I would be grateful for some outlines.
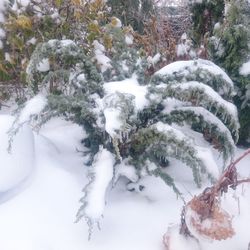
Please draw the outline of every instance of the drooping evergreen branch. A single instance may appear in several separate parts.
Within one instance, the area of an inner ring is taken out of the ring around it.
[[[202,107],[183,107],[181,108],[177,108],[168,114],[164,115],[159,119],[162,121],[166,120],[169,123],[175,123],[181,125],[189,124],[193,130],[203,133],[204,138],[212,143],[215,148],[219,151],[223,153],[223,158],[225,162],[228,159],[233,157],[235,148],[235,145],[231,134],[228,128],[213,114]]]
[[[177,84],[173,84],[169,86],[165,89],[165,96],[171,96],[177,99],[182,101],[189,102],[194,106],[201,106],[205,108],[211,112],[224,122],[228,128],[230,128],[234,134],[236,142],[238,139],[238,132],[239,126],[238,119],[238,115],[236,107],[231,103],[226,101],[217,93],[210,87],[202,83],[194,82],[186,82],[188,83]]]
[[[159,164],[158,160],[162,158],[166,161],[168,157],[172,157],[177,159],[181,161],[187,165],[192,169],[194,180],[199,187],[201,184],[202,179],[201,175],[206,173],[211,179],[215,178],[213,171],[207,167],[206,162],[201,158],[197,147],[194,146],[192,141],[179,131],[172,128],[169,125],[161,123],[157,123],[156,125],[153,125],[149,128],[140,129],[137,133],[133,136],[131,144],[131,152],[130,152],[134,159],[142,165],[145,164],[145,160],[149,159],[153,161],[156,161],[156,165],[160,165]],[[217,168],[216,163],[214,166],[209,167]],[[153,157],[155,154],[156,158]]]

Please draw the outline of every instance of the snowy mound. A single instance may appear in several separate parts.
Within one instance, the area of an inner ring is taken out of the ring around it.
[[[33,134],[30,128],[25,125],[22,127],[14,138],[11,153],[7,152],[9,138],[7,133],[11,126],[14,120],[14,117],[6,115],[0,115],[0,136],[1,140],[0,147],[0,157],[1,161],[0,168],[0,192],[4,192],[9,190],[15,187],[28,176],[31,171],[34,164],[34,143]]]

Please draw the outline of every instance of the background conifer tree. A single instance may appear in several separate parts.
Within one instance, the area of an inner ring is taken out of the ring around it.
[[[241,126],[240,133],[240,138],[239,142],[243,144],[249,143],[250,135],[250,102],[249,98],[250,80],[250,73],[247,66],[250,59],[250,25],[250,5],[249,1],[243,0],[235,0],[231,1],[226,1],[225,12],[225,18],[214,30],[214,35],[210,40],[210,47],[211,55],[216,63],[225,69],[235,83],[236,87],[237,93],[234,99],[239,111],[240,122]]]

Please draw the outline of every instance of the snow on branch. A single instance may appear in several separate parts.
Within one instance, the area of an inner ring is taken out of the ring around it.
[[[218,168],[209,149],[207,149],[194,145],[194,142],[190,138],[186,136],[180,131],[168,125],[161,122],[159,122],[148,128],[140,129],[134,137],[132,143],[132,148],[135,154],[140,158],[145,161],[145,160],[153,157],[162,161],[167,160],[169,156],[181,161],[191,168],[192,170],[195,183],[199,186],[201,185],[203,175],[206,174],[209,178],[213,180],[218,177]],[[139,141],[141,145],[137,145]]]
[[[199,60],[179,61],[175,62],[168,65],[156,72],[154,76],[158,78],[157,82],[163,81],[164,82],[168,82],[172,80],[177,79],[182,82],[189,81],[199,81],[205,83],[224,96],[231,96],[233,92],[233,88],[234,86],[232,81],[230,78],[221,68],[210,61],[202,59],[197,59]]]
[[[168,137],[170,136],[174,136],[176,141],[178,141],[182,143],[186,142],[188,147],[184,150],[189,150],[193,151],[191,155],[197,161],[198,165],[196,170],[199,170],[201,174],[202,173],[206,172],[213,179],[217,179],[219,174],[218,166],[217,165],[213,158],[211,151],[208,149],[194,145],[193,141],[188,137],[185,135],[180,131],[166,124],[164,124],[160,122],[158,122],[155,126],[158,131],[164,134]],[[192,163],[186,162],[187,165],[191,165],[192,167]]]
[[[199,125],[199,129],[201,129],[205,139],[210,140],[213,146],[217,149],[223,153],[224,162],[225,161],[234,156],[235,144],[231,134],[228,128],[213,114],[202,107],[180,107],[170,112],[171,120],[172,121],[178,124],[182,124],[183,123],[193,125]]]
[[[237,109],[235,105],[225,100],[217,93],[210,87],[202,83],[193,81],[191,82],[173,84],[166,86],[165,91],[165,95],[174,97],[179,100],[189,102],[194,106],[201,106],[205,108],[214,114],[218,117],[223,120],[223,121],[233,132],[235,136],[237,142],[238,136],[238,131],[239,127],[238,114]],[[161,85],[159,88],[163,87]]]
[[[83,203],[79,209],[76,216],[77,217],[76,222],[80,221],[84,217],[86,220],[89,227],[89,240],[93,230],[93,228],[96,223],[99,227],[99,221],[103,213],[105,205],[105,197],[107,189],[113,177],[113,167],[115,163],[115,159],[114,155],[104,148],[100,147],[98,152],[95,156],[94,161],[90,170],[89,175],[89,182],[83,190],[84,194],[83,198],[81,198],[80,202]]]

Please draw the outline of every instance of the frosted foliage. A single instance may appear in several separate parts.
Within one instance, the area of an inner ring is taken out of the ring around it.
[[[217,93],[209,86],[206,85],[202,83],[196,82],[186,82],[188,83],[178,85],[180,88],[185,89],[190,87],[199,88],[203,89],[210,98],[214,100],[214,102],[218,102],[219,103],[226,108],[236,120],[238,115],[236,107],[231,103],[226,101]],[[176,86],[178,86],[177,84]]]
[[[164,134],[168,134],[170,132],[174,133],[174,134],[178,140],[183,140],[190,141],[190,139],[183,134],[180,130],[176,129],[169,125],[165,124],[161,122],[158,122],[155,126],[158,131],[164,133]]]
[[[206,148],[195,145],[194,141],[183,133],[181,131],[161,122],[158,122],[154,127],[160,132],[161,132],[167,135],[171,133],[175,135],[176,140],[183,141],[184,141],[196,150],[195,151],[196,157],[201,161],[206,169],[206,172],[210,174],[214,179],[217,179],[219,175],[219,172],[217,164],[214,159],[211,150]]]
[[[215,125],[217,129],[219,129],[222,134],[226,134],[227,138],[232,146],[234,143],[233,139],[229,130],[223,123],[223,122],[210,112],[204,108],[202,107],[180,107],[175,110],[191,111],[194,112],[197,116],[201,116],[210,124],[211,124]]]
[[[88,187],[87,186],[88,191],[85,198],[86,205],[85,210],[85,214],[91,221],[95,222],[99,220],[103,213],[105,205],[105,197],[106,191],[112,179],[113,175],[113,166],[115,162],[114,156],[108,150],[104,149],[100,149],[99,153],[95,157],[94,161],[90,175],[91,177],[91,181]]]
[[[206,70],[212,74],[217,76],[221,76],[227,83],[230,87],[233,87],[233,83],[232,81],[226,73],[219,67],[210,61],[202,59],[197,59],[199,60],[182,61],[178,61],[170,64],[164,67],[155,73],[157,75],[172,75],[181,71],[183,75],[187,75],[191,73],[189,72],[194,72],[198,69],[202,69]]]
[[[225,54],[225,49],[219,38],[215,36],[212,36],[210,39],[210,41],[216,49],[215,54],[216,52],[216,55],[220,57],[223,56],[224,52]]]
[[[163,114],[164,113],[169,114],[170,112],[175,110],[181,107],[185,106],[185,103],[181,101],[176,99],[177,98],[171,98],[167,97],[169,98],[165,98],[162,103],[164,106]]]
[[[45,43],[38,45],[32,55],[28,65],[26,69],[27,77],[28,82],[34,85],[34,84],[38,85],[40,83],[34,83],[34,78],[36,74],[40,73],[44,73],[50,70],[50,64],[49,57],[53,55],[59,55],[63,57],[64,57],[69,54],[69,50],[72,57],[75,57],[79,51],[79,49],[76,45],[72,40],[58,40],[52,39],[54,40],[50,40],[46,43]]]
[[[176,89],[177,93],[179,89],[182,90],[186,90],[195,89],[203,91],[206,95],[206,101],[204,96],[202,100],[199,101],[202,103],[206,106],[206,108],[210,110],[212,105],[213,104],[214,104],[219,108],[221,108],[225,110],[229,117],[224,117],[224,121],[230,118],[234,123],[234,126],[236,130],[239,128],[238,118],[238,114],[237,109],[235,105],[225,100],[209,86],[199,82],[191,81],[193,82],[190,82],[179,84],[172,85],[171,88]]]

